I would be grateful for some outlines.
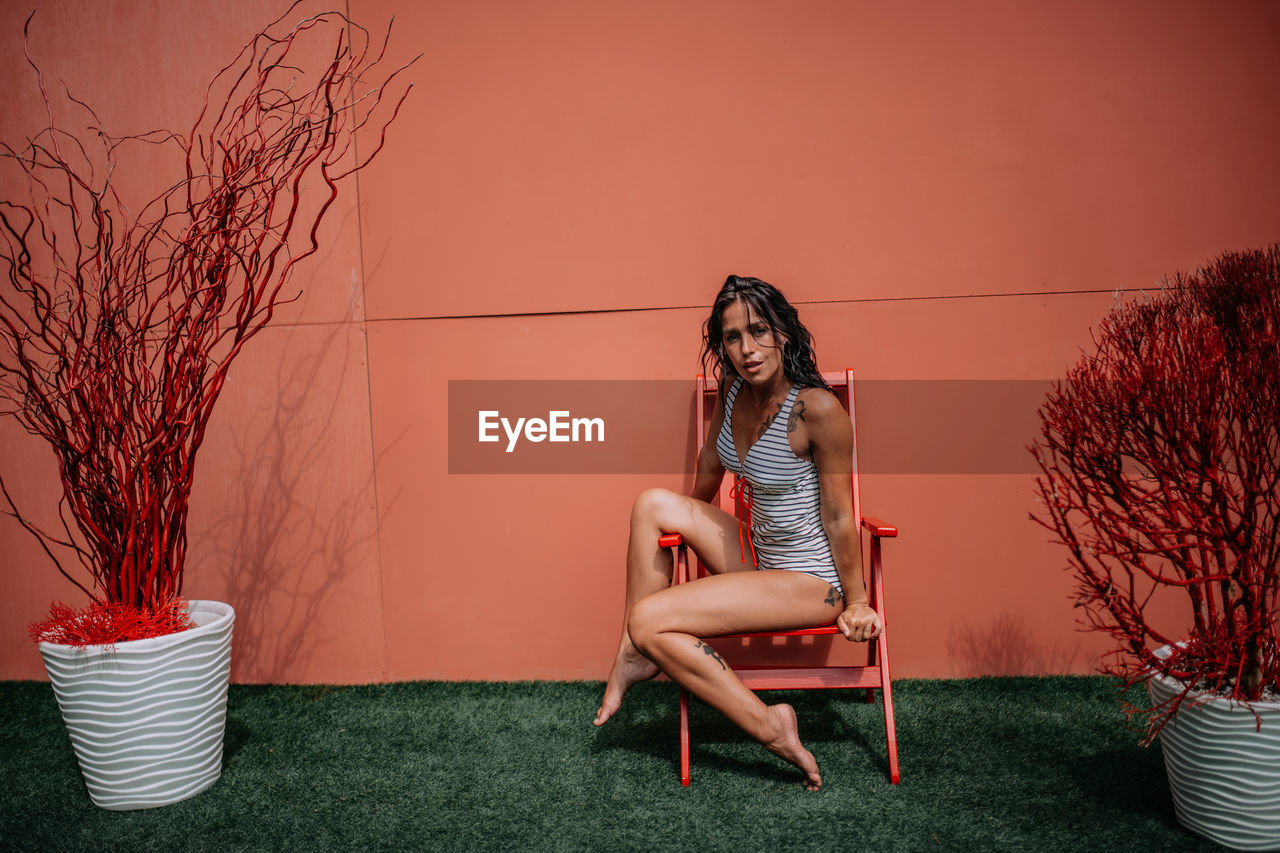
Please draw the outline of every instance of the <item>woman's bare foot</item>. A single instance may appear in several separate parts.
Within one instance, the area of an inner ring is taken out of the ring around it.
[[[798,767],[806,776],[801,782],[807,790],[816,791],[820,789],[822,781],[816,759],[801,743],[798,733],[798,720],[793,708],[786,703],[767,706],[779,730],[779,734],[771,740],[763,744],[767,750]]]
[[[629,641],[625,638],[613,665],[606,687],[603,699],[593,722],[596,727],[604,725],[619,708],[624,696],[631,686],[637,683],[654,678],[659,672],[657,665],[639,653]]]

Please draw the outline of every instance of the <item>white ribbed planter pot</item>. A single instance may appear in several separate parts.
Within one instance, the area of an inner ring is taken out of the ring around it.
[[[190,614],[198,627],[175,634],[148,639],[84,647],[45,643],[38,644],[92,801],[106,810],[130,810],[165,806],[191,797],[212,786],[220,777],[234,614],[232,606],[216,601],[190,601]]]
[[[1224,698],[1211,698],[1201,704],[1197,693],[1197,704],[1186,703],[1160,734],[1161,745],[1178,820],[1188,829],[1221,844],[1240,850],[1280,850],[1280,703],[1253,703],[1262,720],[1261,731],[1256,729],[1257,719],[1245,706]],[[1182,683],[1157,675],[1148,680],[1148,689],[1155,702],[1165,702],[1182,692]]]

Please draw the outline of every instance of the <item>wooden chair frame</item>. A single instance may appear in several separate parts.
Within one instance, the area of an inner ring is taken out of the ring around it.
[[[851,482],[854,514],[863,529],[870,533],[869,590],[870,604],[881,616],[882,631],[869,649],[867,665],[857,666],[730,666],[751,690],[851,688],[867,690],[866,701],[874,703],[876,688],[882,693],[891,784],[899,784],[900,778],[888,653],[889,620],[885,608],[882,565],[882,539],[897,537],[898,529],[876,518],[861,515],[854,394],[854,371],[848,369],[842,373],[824,373],[823,377],[833,388],[846,387],[846,407],[854,430],[853,467]],[[690,750],[689,695],[682,687],[680,691],[680,779],[683,786],[690,786]],[[689,581],[688,548],[679,534],[665,534],[659,538],[659,546],[674,548],[673,584]],[[698,374],[696,410],[699,450],[708,437],[704,435],[708,400],[714,405],[717,384]],[[762,638],[835,635],[840,633],[834,624],[793,630],[727,635],[723,638]],[[720,506],[728,506],[731,486],[727,477],[718,496]],[[735,514],[742,516],[743,506],[735,501]]]

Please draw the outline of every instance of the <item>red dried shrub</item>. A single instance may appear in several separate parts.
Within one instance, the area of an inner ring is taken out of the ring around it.
[[[1075,600],[1091,628],[1110,634],[1117,646],[1103,660],[1103,671],[1122,677],[1128,687],[1160,672],[1187,686],[1174,700],[1151,709],[1128,708],[1143,720],[1148,743],[1196,690],[1247,702],[1265,699],[1280,687],[1280,651],[1276,634],[1277,592],[1280,582],[1280,261],[1280,244],[1264,250],[1225,254],[1200,271],[1166,280],[1157,294],[1136,302],[1117,304],[1095,332],[1096,353],[1084,357],[1052,391],[1040,411],[1043,434],[1031,448],[1043,474],[1036,481],[1043,510],[1032,516],[1067,547],[1076,584]],[[1177,590],[1184,604],[1177,624],[1158,624],[1151,601]],[[1155,655],[1156,648],[1174,646],[1168,658]]]
[[[46,619],[32,623],[27,630],[32,641],[78,646],[97,645],[110,645],[120,642],[163,636],[195,627],[188,611],[187,602],[179,597],[150,610],[125,604],[96,602],[85,608],[77,610],[61,602],[54,602]]]
[[[156,620],[181,591],[187,546],[186,523],[197,454],[232,363],[290,295],[281,293],[297,263],[318,251],[317,233],[344,180],[376,156],[409,88],[394,96],[389,87],[403,67],[382,71],[385,47],[341,13],[329,12],[286,25],[282,17],[257,34],[211,82],[189,133],[158,132],[122,137],[110,135],[87,106],[67,95],[76,117],[59,122],[38,67],[32,62],[48,114],[48,126],[18,149],[0,142],[0,161],[16,171],[22,197],[0,199],[0,410],[47,444],[56,458],[62,489],[56,525],[47,530],[19,509],[0,478],[7,509],[40,543],[59,571],[101,606],[82,618],[54,610],[77,625],[125,619],[108,604],[135,607]],[[118,158],[127,145],[169,145],[184,165],[157,197],[139,207],[124,202]],[[357,129],[367,134],[358,160],[352,143]],[[62,560],[77,560],[87,577],[76,578]]]

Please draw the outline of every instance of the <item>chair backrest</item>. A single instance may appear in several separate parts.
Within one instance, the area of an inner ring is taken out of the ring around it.
[[[860,526],[862,516],[861,512],[857,442],[854,396],[854,370],[848,367],[844,372],[822,372],[822,377],[831,387],[844,406],[849,416],[853,434],[851,489],[855,524]],[[714,409],[719,388],[714,378],[708,379],[699,373],[697,380],[696,414],[699,439],[698,448],[699,454],[707,438],[715,439],[706,435],[709,420]],[[729,476],[722,482],[718,497],[718,505],[727,508],[732,500],[732,481]],[[742,519],[744,508],[740,500],[734,502],[734,514]]]

